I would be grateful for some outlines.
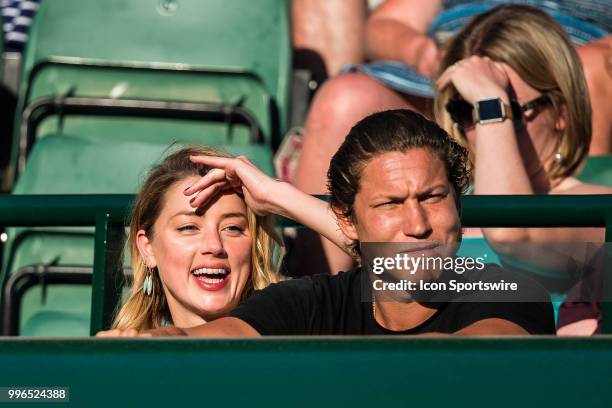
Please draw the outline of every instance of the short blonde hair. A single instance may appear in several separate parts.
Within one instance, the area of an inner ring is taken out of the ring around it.
[[[560,160],[550,160],[547,170],[552,178],[564,178],[570,176],[576,172],[587,155],[591,137],[591,109],[587,87],[580,61],[573,45],[561,26],[546,13],[536,8],[524,5],[508,5],[497,7],[478,16],[455,36],[447,46],[445,55],[442,61],[439,74],[456,62],[472,55],[485,56],[508,65],[531,87],[543,93],[548,92],[551,96],[555,122],[565,110],[565,127],[560,135],[559,146]],[[452,136],[467,147],[465,135],[453,126],[453,122],[445,109],[446,103],[457,93],[453,86],[435,94],[435,111],[437,119]]]
[[[203,176],[211,168],[201,164],[192,163],[188,157],[192,155],[203,155],[223,157],[233,157],[221,150],[200,146],[190,146],[179,150],[167,157],[153,168],[136,197],[132,210],[129,237],[133,281],[129,298],[118,312],[113,323],[113,328],[145,330],[161,327],[164,323],[172,321],[158,272],[151,274],[153,281],[153,290],[151,295],[144,295],[143,286],[146,273],[146,266],[137,246],[136,237],[139,230],[144,230],[147,236],[152,237],[154,233],[153,226],[163,208],[166,192],[177,182],[191,176]],[[247,206],[247,221],[253,237],[251,245],[251,273],[241,297],[243,299],[249,296],[253,290],[260,289],[281,280],[277,266],[280,256],[281,241],[272,226],[270,217],[257,216]]]

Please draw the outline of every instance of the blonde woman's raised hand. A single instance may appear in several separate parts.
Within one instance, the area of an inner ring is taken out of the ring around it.
[[[195,208],[201,206],[220,192],[231,190],[235,191],[243,195],[249,208],[258,215],[267,215],[273,213],[281,213],[274,201],[277,196],[279,188],[282,183],[270,177],[259,169],[244,156],[240,156],[236,158],[227,158],[215,156],[190,156],[191,162],[204,164],[213,168],[197,182],[184,191],[184,194],[189,196],[194,195],[190,205]]]

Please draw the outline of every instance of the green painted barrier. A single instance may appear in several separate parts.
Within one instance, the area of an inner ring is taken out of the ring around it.
[[[1,386],[70,387],[70,403],[66,406],[87,407],[134,406],[237,406],[322,407],[366,406],[375,407],[398,406],[431,407],[610,407],[612,339],[607,337],[585,339],[517,338],[513,339],[409,338],[282,338],[225,340],[165,339],[0,340],[0,382]]]

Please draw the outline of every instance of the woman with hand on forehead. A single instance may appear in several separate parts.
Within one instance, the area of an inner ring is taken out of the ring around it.
[[[515,5],[498,7],[477,17],[454,37],[448,46],[442,62],[435,100],[436,118],[451,135],[470,149],[475,164],[473,186],[474,194],[612,194],[612,188],[582,183],[574,177],[586,158],[591,138],[591,108],[583,72],[577,53],[561,27],[551,17],[535,8]],[[519,258],[545,269],[565,268],[564,260],[555,253],[540,252],[530,260],[514,243],[604,242],[604,230],[595,228],[490,228],[482,230],[484,235],[503,259]]]
[[[142,331],[161,328],[168,324],[183,328],[197,326],[226,315],[255,290],[261,289],[283,279],[277,270],[281,254],[277,237],[268,214],[274,211],[292,217],[342,246],[345,239],[328,221],[329,217],[326,203],[291,188],[271,201],[266,198],[275,182],[259,170],[250,173],[259,189],[255,192],[238,188],[224,180],[224,172],[196,158],[205,157],[209,160],[228,160],[231,156],[219,150],[196,146],[179,149],[154,167],[137,195],[132,212],[129,237],[133,282],[129,297],[116,316],[111,330],[98,333],[99,337],[135,336]],[[209,180],[216,180],[205,193],[192,197],[198,185]],[[265,208],[255,203],[279,201],[279,208]],[[246,158],[239,158],[245,166],[254,167]]]

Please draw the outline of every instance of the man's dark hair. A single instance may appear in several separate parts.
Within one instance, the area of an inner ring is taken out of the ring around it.
[[[469,184],[471,167],[468,156],[468,150],[457,143],[438,125],[415,112],[408,110],[389,110],[373,114],[361,120],[352,128],[342,144],[331,160],[328,172],[328,188],[330,192],[332,209],[338,216],[354,220],[353,210],[355,197],[360,187],[360,182],[363,170],[369,161],[376,156],[388,152],[404,152],[414,148],[427,148],[445,164],[447,176],[454,189],[456,199],[459,206],[460,195],[465,192]]]

